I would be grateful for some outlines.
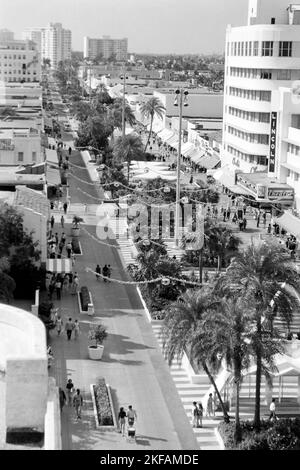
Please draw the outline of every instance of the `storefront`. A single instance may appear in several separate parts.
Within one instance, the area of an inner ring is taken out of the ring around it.
[[[247,174],[243,173],[239,173],[236,177],[237,186],[247,191],[247,192],[254,200],[256,206],[263,208],[274,208],[283,209],[292,207],[294,200],[294,189],[287,184],[281,183],[275,178],[268,177],[266,173],[253,173]]]

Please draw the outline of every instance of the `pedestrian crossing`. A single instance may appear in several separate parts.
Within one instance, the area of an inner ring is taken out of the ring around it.
[[[191,424],[193,423],[193,400],[198,403],[202,401],[204,396],[207,392],[211,385],[206,373],[201,378],[201,382],[196,384],[192,384],[186,372],[178,361],[175,360],[170,366],[170,373],[185,411]],[[207,419],[204,415],[203,420],[203,428],[193,428],[197,441],[201,450],[221,450],[218,442],[216,438],[214,430],[218,423],[217,417],[215,420]],[[152,323],[152,328],[161,350],[163,351],[162,328],[162,323]],[[203,407],[205,408],[204,403],[202,403]]]

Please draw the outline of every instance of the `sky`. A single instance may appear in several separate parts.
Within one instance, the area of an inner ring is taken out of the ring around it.
[[[21,38],[22,30],[28,27],[46,26],[49,22],[62,22],[63,27],[72,31],[72,50],[83,50],[83,36],[98,38],[108,34],[113,38],[128,37],[128,51],[132,53],[176,53],[181,54],[190,53],[207,54],[215,52],[224,53],[225,33],[227,24],[237,26],[246,24],[248,0],[0,0],[0,29],[6,28],[15,32],[15,38]]]

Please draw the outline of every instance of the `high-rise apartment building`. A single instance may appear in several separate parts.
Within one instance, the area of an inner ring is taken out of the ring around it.
[[[71,60],[71,48],[72,36],[71,31],[63,28],[61,23],[50,23],[47,27],[41,28],[27,28],[23,33],[23,38],[29,39],[35,42],[38,48],[41,52],[42,59],[50,59],[51,68],[56,68],[59,62],[65,60]]]
[[[0,42],[3,42],[10,41],[14,40],[14,33],[6,29],[0,29]]]
[[[45,28],[41,28],[37,27],[38,28],[26,28],[26,29],[22,34],[23,39],[26,40],[30,40],[36,43],[38,51],[41,53],[42,51],[42,32],[44,29]]]
[[[40,55],[34,42],[21,40],[0,41],[0,81],[5,82],[36,82],[40,81],[41,69],[41,64]]]
[[[88,58],[93,59],[101,55],[104,59],[108,59],[113,56],[114,56],[116,60],[122,61],[127,59],[128,42],[128,38],[118,39],[113,39],[108,36],[104,36],[100,39],[92,39],[88,37],[84,37],[84,58]]]
[[[276,176],[278,164],[277,131],[279,123],[280,87],[291,88],[295,82],[300,79],[300,4],[291,4],[286,0],[249,0],[248,21],[247,26],[237,27],[228,26],[226,35],[225,66],[224,116],[222,156],[222,166],[229,166],[233,169],[248,173],[267,171],[270,177]]]

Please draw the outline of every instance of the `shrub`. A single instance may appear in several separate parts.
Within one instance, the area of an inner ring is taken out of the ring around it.
[[[79,242],[77,238],[73,237],[72,240],[72,249],[75,254],[81,254],[81,251]]]
[[[82,286],[81,289],[80,294],[82,311],[87,311],[88,309],[88,305],[90,302],[90,295],[87,287],[86,286]]]
[[[262,432],[259,434],[248,435],[242,442],[238,447],[239,450],[269,450],[269,448],[267,440],[266,432]]]
[[[289,419],[282,419],[275,423],[272,428],[267,431],[267,438],[268,446],[270,450],[296,450],[300,449],[300,435],[299,420],[295,424],[295,420]]]
[[[104,378],[99,378],[96,385],[94,386],[94,390],[97,412],[99,425],[106,426],[114,426],[112,411],[108,393],[106,385]]]
[[[108,335],[106,327],[100,323],[96,324],[95,323],[89,331],[88,335],[90,340],[95,341],[96,345],[102,345],[104,341],[107,337]]]
[[[226,449],[233,449],[235,448],[234,437],[234,433],[235,427],[234,423],[229,423],[221,422],[218,427],[218,429],[222,438],[224,442],[224,445]]]

